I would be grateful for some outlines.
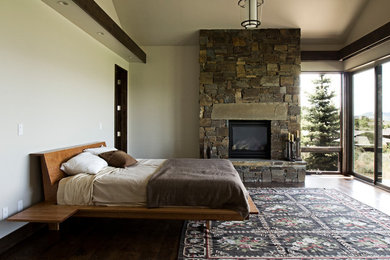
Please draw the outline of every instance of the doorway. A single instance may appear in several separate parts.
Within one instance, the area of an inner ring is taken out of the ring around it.
[[[128,72],[124,69],[117,65],[115,65],[115,105],[114,109],[115,117],[115,131],[114,133],[115,147],[120,150],[127,152],[127,100]]]

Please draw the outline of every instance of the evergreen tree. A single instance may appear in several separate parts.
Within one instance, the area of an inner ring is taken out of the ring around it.
[[[332,99],[335,97],[335,92],[329,89],[331,81],[322,74],[318,80],[314,80],[315,89],[314,93],[309,95],[309,99],[310,107],[305,108],[303,128],[308,133],[303,140],[303,145],[308,146],[333,146],[337,144],[337,139],[339,139],[340,127],[338,109],[336,108]],[[308,169],[334,170],[338,170],[338,154],[336,153],[327,154],[319,153],[310,153],[305,159],[307,162]]]

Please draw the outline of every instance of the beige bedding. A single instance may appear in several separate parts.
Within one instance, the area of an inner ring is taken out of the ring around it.
[[[146,206],[146,190],[147,184],[152,174],[161,166],[165,159],[139,159],[137,164],[126,168],[120,168],[106,167],[96,175],[84,174],[82,173],[62,179],[59,184],[57,195],[57,203],[60,205],[81,205],[132,206]]]

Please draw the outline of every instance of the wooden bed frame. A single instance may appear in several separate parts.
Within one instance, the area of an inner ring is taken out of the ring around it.
[[[106,146],[105,142],[94,143],[31,154],[30,156],[39,157],[41,161],[42,178],[43,184],[45,201],[37,204],[27,209],[8,218],[8,221],[25,222],[33,222],[48,223],[51,230],[59,230],[59,224],[72,216],[79,217],[127,218],[150,219],[165,219],[188,220],[244,220],[236,211],[225,209],[195,208],[172,207],[164,208],[128,207],[120,206],[71,206],[57,205],[56,196],[57,196],[58,182],[67,175],[60,170],[60,165],[72,157],[80,153],[85,149]],[[250,208],[250,214],[258,214],[258,210],[250,197],[248,197],[248,201]]]

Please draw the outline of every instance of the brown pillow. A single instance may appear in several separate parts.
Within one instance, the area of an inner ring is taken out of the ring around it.
[[[108,164],[109,166],[125,168],[125,167],[133,165],[137,163],[137,161],[132,157],[130,155],[123,151],[118,150],[116,151],[111,151],[99,154],[99,156],[105,160]]]

